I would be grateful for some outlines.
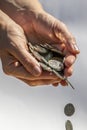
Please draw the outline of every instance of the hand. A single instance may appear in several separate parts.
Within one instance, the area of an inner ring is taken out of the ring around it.
[[[42,85],[46,85],[60,82],[60,79],[55,76],[55,75],[44,71],[43,73],[42,71],[39,64],[35,58],[30,55],[27,44],[27,40],[24,34],[24,32],[22,28],[17,24],[1,11],[0,13],[0,17],[2,13],[2,21],[3,21],[1,25],[3,26],[0,29],[0,58],[1,56],[2,65],[3,69],[6,74],[11,75],[27,83],[28,85],[33,86]]]
[[[52,46],[57,48],[63,52],[65,56],[65,62],[64,60],[65,66],[65,76],[67,77],[72,75],[73,71],[73,63],[75,62],[76,56],[79,52],[78,47],[77,47],[75,39],[71,33],[70,33],[65,24],[58,20],[54,18],[54,17],[43,11],[42,10],[39,14],[38,11],[36,12],[28,12],[24,15],[25,19],[24,21],[20,21],[20,19],[18,22],[23,28],[25,32],[28,39],[31,43],[36,43],[34,44],[40,43],[44,43],[42,44],[48,43],[52,45]],[[63,85],[66,85],[65,81],[61,81],[62,86]]]
[[[78,48],[77,47],[75,39],[71,33],[70,33],[65,24],[60,21],[56,19],[52,16],[45,12],[42,8],[38,0],[25,0],[27,1],[21,0],[14,0],[11,2],[10,0],[6,1],[7,0],[1,0],[0,3],[0,8],[5,12],[24,29],[26,35],[28,39],[28,41],[30,41],[36,44],[37,42],[45,44],[46,42],[57,48],[62,51],[65,55],[65,62],[64,60],[65,66],[65,76],[67,77],[71,75],[72,75],[73,71],[73,63],[75,62],[76,56],[79,52]],[[61,81],[62,86],[67,84],[63,81]],[[10,9],[9,7],[10,5]],[[12,9],[12,13],[11,11]],[[14,12],[14,16],[13,14]]]

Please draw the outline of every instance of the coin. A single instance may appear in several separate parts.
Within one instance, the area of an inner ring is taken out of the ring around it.
[[[54,58],[48,61],[49,66],[58,71],[62,71],[64,68],[64,66],[62,62],[57,60],[58,59],[54,59]]]
[[[70,116],[72,116],[74,114],[75,110],[75,108],[73,104],[70,103],[66,105],[64,109],[64,111],[65,115]]]
[[[73,128],[72,124],[70,120],[67,120],[65,124],[65,126],[66,130],[73,130]]]

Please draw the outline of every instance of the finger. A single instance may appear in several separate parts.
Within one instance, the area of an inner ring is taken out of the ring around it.
[[[17,52],[13,54],[16,56],[16,57],[26,69],[27,71],[31,73],[31,74],[35,76],[39,76],[41,73],[41,69],[40,65],[36,59],[25,49],[21,49],[21,48],[15,51]]]
[[[67,85],[66,81],[63,80],[59,83],[63,86],[68,86],[68,83]]]
[[[58,87],[59,83],[55,83],[51,85],[55,86],[53,87]]]
[[[54,43],[49,44],[54,48],[55,48],[61,51],[62,52],[64,52],[65,48],[65,44],[63,43],[60,44],[56,43],[52,44]]]
[[[17,60],[17,59],[10,55],[5,54],[7,55],[4,57],[4,56],[1,58],[2,62],[3,68],[6,74],[7,72],[8,75],[12,75],[12,76],[26,79],[30,80],[45,79],[55,79],[60,80],[60,78],[58,78],[55,74],[45,71],[43,71],[39,77],[35,76],[34,76],[25,69],[22,64],[18,61]]]
[[[73,65],[76,59],[76,56],[71,54],[66,54],[65,58],[64,59],[64,63],[66,67],[69,67]]]
[[[45,80],[46,78],[46,80],[55,79],[59,81],[60,81],[60,77],[59,79],[55,74],[47,72],[48,71],[43,71],[39,77],[35,76],[32,75],[32,74],[25,70],[25,69],[21,64],[21,66],[17,68],[16,66],[15,71],[10,74],[14,73],[13,74],[14,76],[25,79],[30,80],[34,81],[32,80],[37,80],[40,79],[38,80],[43,79]],[[13,67],[14,69],[14,64]]]
[[[59,78],[54,74],[44,71],[42,72],[40,76],[36,77],[38,76],[33,76],[32,74],[25,70],[26,69],[22,67],[24,66],[20,66],[19,68],[15,68],[13,72],[11,72],[11,76],[12,75],[16,77],[23,78],[21,79],[33,80],[31,81],[35,80],[39,80],[38,79],[40,80],[45,79],[43,80],[47,79],[45,80],[55,79],[59,81],[60,81],[60,78]]]
[[[71,53],[78,54],[80,52],[76,44],[76,41],[72,34],[71,34],[65,24],[58,20],[56,20],[54,28],[54,33],[55,35],[58,39],[59,42],[59,39],[61,44],[62,42],[65,43],[68,49]]]
[[[73,66],[68,67],[70,68],[65,68],[64,73],[65,77],[68,77],[72,75],[73,71]]]
[[[55,83],[56,82],[58,81],[51,79],[53,80],[34,80],[34,81],[22,79],[21,78],[17,78],[19,79],[26,83],[30,86],[35,86],[46,85],[50,85]]]

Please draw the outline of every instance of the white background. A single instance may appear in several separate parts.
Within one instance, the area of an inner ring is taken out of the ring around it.
[[[40,0],[46,10],[57,18],[61,19],[68,27],[70,31],[71,31],[76,38],[78,46],[79,46],[81,52],[75,64],[74,69],[74,73],[70,80],[75,87],[75,90],[73,90],[69,87],[64,88],[60,86],[56,88],[55,88],[51,86],[43,86],[35,88],[32,88],[20,81],[12,77],[7,76],[3,73],[2,68],[0,63],[0,130],[65,130],[65,120],[70,119],[73,125],[74,130],[86,130],[87,128],[87,75],[87,57],[86,59],[87,51],[87,2],[84,0],[53,0]],[[68,103],[73,103],[76,111],[72,117],[68,117],[64,115],[64,106]]]

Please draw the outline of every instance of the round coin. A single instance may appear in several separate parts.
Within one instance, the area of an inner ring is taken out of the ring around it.
[[[70,120],[67,120],[65,124],[65,126],[66,130],[73,130],[73,126]]]
[[[58,59],[52,59],[48,61],[49,66],[58,71],[62,71],[64,68],[64,66],[62,62],[57,60]]]
[[[74,106],[72,106],[74,105],[70,103],[65,106],[64,111],[65,115],[70,116],[72,116],[74,114],[75,110]]]

